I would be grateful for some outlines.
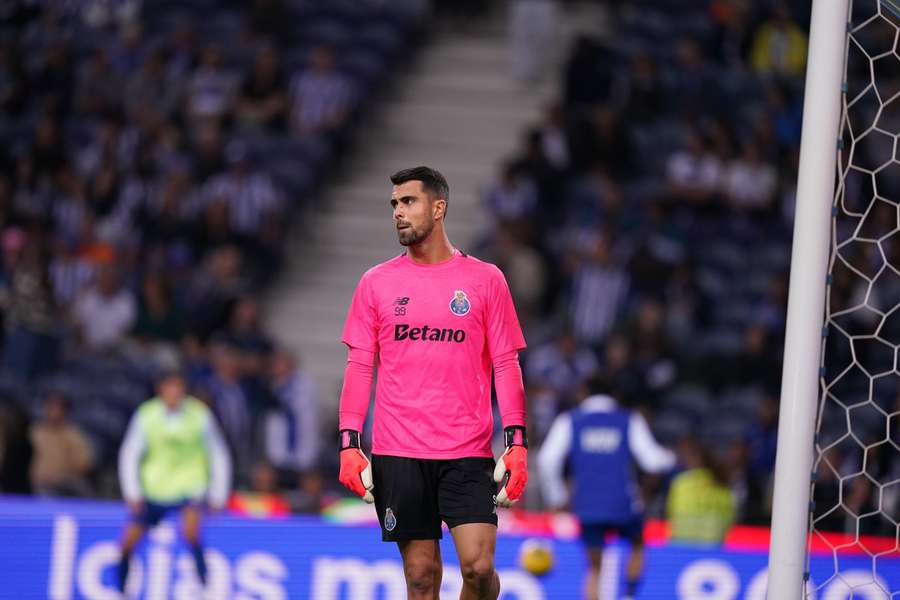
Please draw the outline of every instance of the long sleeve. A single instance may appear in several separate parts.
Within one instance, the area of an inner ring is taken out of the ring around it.
[[[555,419],[542,445],[538,455],[538,464],[544,502],[551,508],[561,508],[568,499],[568,493],[563,476],[564,467],[571,449],[573,433],[571,414],[563,413]]]
[[[139,472],[140,464],[145,448],[145,436],[137,414],[135,414],[130,421],[126,434],[120,449],[118,465],[120,484],[123,496],[126,501],[133,502],[140,501],[143,496],[140,484]]]
[[[230,455],[226,444],[214,417],[210,415],[206,432],[206,439],[208,451],[210,470],[210,479],[208,493],[209,502],[215,509],[224,506],[228,498],[231,486],[231,475],[232,469]]]
[[[672,452],[658,444],[652,434],[643,416],[637,413],[632,413],[629,423],[629,449],[637,462],[643,470],[652,473],[660,473],[671,470],[675,466],[676,458]]]
[[[375,363],[375,353],[361,348],[350,347],[345,372],[344,381],[339,404],[339,429],[349,429],[357,431],[361,431],[367,414],[373,378],[373,370]]]
[[[525,427],[526,417],[525,396],[522,372],[517,351],[512,350],[496,358],[493,365],[494,371],[494,381],[502,423],[504,427],[516,425]]]

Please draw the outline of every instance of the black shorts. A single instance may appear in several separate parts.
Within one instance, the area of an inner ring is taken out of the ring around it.
[[[441,520],[451,528],[468,523],[487,523],[497,525],[496,504],[496,485],[493,480],[494,460],[490,458],[465,458],[442,460],[373,455],[372,461],[375,504],[382,531],[382,541],[442,539]]]

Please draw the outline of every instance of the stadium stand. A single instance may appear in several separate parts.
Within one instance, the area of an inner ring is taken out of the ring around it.
[[[534,436],[539,440],[557,411],[573,406],[578,383],[597,365],[615,379],[625,403],[646,413],[659,437],[672,445],[694,435],[724,463],[737,504],[738,522],[768,524],[769,516],[794,196],[797,167],[809,2],[774,3],[645,0],[609,5],[617,17],[614,36],[578,38],[563,70],[559,104],[549,106],[544,119],[530,130],[483,199],[495,222],[480,251],[504,268],[519,307],[528,307],[523,318],[532,350],[524,357]],[[657,484],[649,486],[649,514],[661,515],[666,488]],[[877,506],[878,499],[862,487],[851,494],[855,509]],[[857,420],[859,438],[884,435],[884,421],[874,418],[871,427]],[[899,468],[884,451],[873,469],[886,472]],[[885,407],[896,402],[897,389],[878,390]],[[841,296],[860,292],[835,281]],[[875,257],[859,256],[853,264],[874,264]],[[850,444],[834,452],[860,452],[860,445]],[[854,525],[839,519],[829,526],[838,530]],[[816,494],[839,493],[822,485]]]
[[[5,328],[0,393],[12,424],[21,408],[36,419],[45,397],[61,391],[70,403],[72,420],[87,433],[96,454],[93,494],[116,494],[112,466],[129,414],[151,391],[152,379],[184,358],[195,392],[210,399],[236,446],[257,448],[255,416],[279,404],[270,373],[271,340],[259,330],[259,292],[278,272],[287,223],[301,217],[305,201],[341,159],[363,115],[376,100],[378,90],[416,45],[425,5],[418,1],[382,2],[256,0],[252,2],[139,0],[119,3],[5,3],[0,12],[0,211],[3,245],[0,293]],[[245,477],[256,456],[239,462]]]

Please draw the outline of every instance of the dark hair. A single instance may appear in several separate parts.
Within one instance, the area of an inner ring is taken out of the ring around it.
[[[584,386],[586,393],[591,396],[598,395],[608,395],[613,396],[617,395],[617,389],[612,377],[604,370],[601,369],[596,371],[585,381]]]
[[[166,370],[159,374],[156,380],[157,384],[158,385],[171,380],[176,379],[181,381],[181,383],[187,386],[187,378],[185,373],[180,368],[172,368]]]
[[[44,403],[47,404],[54,402],[59,404],[67,411],[72,407],[69,400],[66,396],[63,391],[54,389],[49,391],[44,398]]]
[[[449,204],[450,194],[449,186],[444,176],[438,171],[432,168],[425,166],[420,166],[401,170],[390,176],[390,180],[395,186],[410,181],[420,181],[424,190],[431,193],[436,197],[444,200]]]

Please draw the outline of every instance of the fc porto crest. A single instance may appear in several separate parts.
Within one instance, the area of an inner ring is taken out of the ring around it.
[[[391,508],[387,508],[384,519],[384,529],[390,532],[394,530],[397,524],[396,518]]]
[[[455,290],[453,299],[450,302],[449,306],[452,313],[458,316],[465,316],[470,310],[471,304],[464,291],[462,290]]]

